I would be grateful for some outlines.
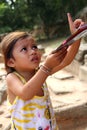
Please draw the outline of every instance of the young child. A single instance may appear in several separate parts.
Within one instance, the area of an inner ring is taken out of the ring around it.
[[[49,75],[54,73],[63,68],[67,65],[71,63],[76,54],[77,53],[80,42],[80,40],[75,43],[68,48],[64,48],[57,52],[53,54],[52,52],[48,55],[43,64],[40,68],[39,66],[41,58],[41,55],[34,40],[32,36],[25,32],[19,32],[13,32],[4,37],[1,44],[5,63],[5,67],[7,72],[6,83],[7,81],[7,89],[8,97],[9,107],[11,114],[12,129],[10,130],[58,130],[51,104],[49,96],[48,90],[45,84],[45,81]],[[77,28],[83,24],[83,22],[79,19],[78,19],[74,22],[73,22],[71,17],[68,13],[68,18],[70,29],[72,33],[75,32],[76,28]]]

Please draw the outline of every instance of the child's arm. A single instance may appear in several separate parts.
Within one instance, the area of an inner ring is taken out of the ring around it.
[[[62,69],[71,63],[74,58],[76,55],[80,44],[80,40],[78,41],[77,41],[67,49],[67,53],[64,59],[59,66],[57,66],[52,70],[52,74]]]
[[[21,98],[25,100],[28,100],[32,98],[36,95],[39,95],[40,97],[41,92],[41,88],[43,84],[48,76],[45,71],[46,70],[42,68],[42,69],[40,68],[37,72],[32,78],[28,80],[26,84],[23,84],[15,74],[11,73],[7,75],[7,79],[6,77],[8,91],[10,96],[14,98],[12,99],[15,99],[15,96],[19,96]],[[51,53],[49,54],[44,62],[44,65],[53,71],[51,72],[53,73],[61,69],[65,66],[69,64],[73,59],[75,56],[75,55],[77,52],[80,42],[79,40],[78,43],[73,44],[71,47],[70,46],[66,52],[66,48],[64,48],[61,50],[53,54]],[[70,26],[71,29],[70,30],[74,28],[71,27]],[[70,16],[67,17],[70,18]],[[71,26],[73,24],[69,25]],[[75,31],[75,28],[74,29]],[[73,30],[72,31],[73,33]]]
[[[51,70],[55,67],[59,65],[65,56],[66,52],[66,50],[64,47],[63,49],[54,54],[50,53],[47,57],[43,65],[45,66],[40,67],[40,68],[35,75],[28,80],[24,85],[17,76],[13,73],[8,74],[6,79],[8,91],[9,98],[11,101],[10,100],[11,104],[14,100],[16,96],[19,96],[21,99],[28,100],[32,98],[36,95],[41,96],[42,94],[42,90],[41,88],[46,79],[49,75],[50,73],[51,75],[50,70]],[[32,71],[34,71],[33,69]]]
[[[66,56],[65,57],[59,66],[55,67],[52,72],[52,74],[60,70],[66,66],[70,64],[75,57],[78,51],[80,44],[81,39],[75,42],[75,43],[68,47]],[[73,23],[71,15],[68,13],[67,16],[68,16],[68,20],[71,33],[73,34],[76,30],[78,28],[85,23],[80,19],[76,19]]]

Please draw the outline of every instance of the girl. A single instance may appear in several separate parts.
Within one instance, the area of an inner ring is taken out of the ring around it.
[[[68,48],[64,48],[61,50],[55,53],[50,53],[47,57],[42,66],[38,69],[40,63],[41,57],[41,55],[38,49],[34,39],[33,40],[32,36],[25,32],[19,32],[13,32],[4,37],[1,44],[2,44],[2,49],[4,57],[6,72],[7,70],[7,75],[6,79],[7,85],[8,100],[11,114],[12,130],[58,130],[55,119],[50,100],[48,90],[45,84],[45,81],[49,75],[54,73],[65,67],[66,65],[70,64],[73,59],[77,53],[80,42],[80,40],[75,43]],[[82,25],[84,23],[79,19],[77,19],[74,23],[71,18],[70,14],[68,14],[68,18],[70,29],[72,33],[75,32],[76,28]]]

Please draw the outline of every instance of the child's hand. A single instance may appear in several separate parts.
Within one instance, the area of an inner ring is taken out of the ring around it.
[[[67,13],[68,20],[69,24],[69,27],[72,35],[80,26],[81,26],[85,23],[81,20],[83,19],[77,19],[73,22],[72,18],[70,14],[71,13]]]
[[[65,48],[67,47],[63,48],[57,52],[53,54],[52,52],[48,55],[44,63],[44,65],[51,69],[52,69],[61,64],[61,63],[65,57],[67,53],[67,48]]]

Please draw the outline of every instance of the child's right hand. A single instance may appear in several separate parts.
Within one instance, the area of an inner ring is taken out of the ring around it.
[[[73,20],[70,13],[67,13],[68,21],[71,34],[75,33],[75,32],[80,26],[84,25],[84,21],[83,23],[82,19],[77,19],[73,21]]]
[[[48,68],[52,70],[52,69],[61,64],[61,63],[65,57],[67,53],[67,48],[65,48],[67,47],[63,48],[57,52],[56,53],[52,53],[52,52],[48,55],[44,63],[44,65],[48,67]]]

